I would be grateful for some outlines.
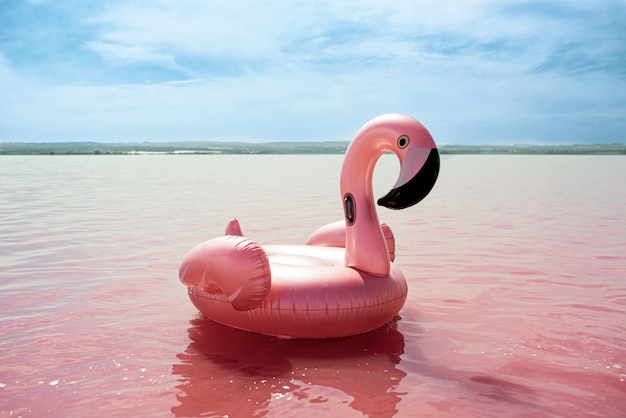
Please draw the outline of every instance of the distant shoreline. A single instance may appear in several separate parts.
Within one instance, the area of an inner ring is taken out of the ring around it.
[[[74,142],[58,143],[0,143],[0,155],[117,155],[162,154],[178,155],[201,154],[209,155],[224,154],[343,154],[348,146],[349,141],[335,141],[331,142],[286,142],[264,143],[222,142],[119,143]],[[516,154],[525,155],[626,155],[626,144],[619,144],[558,145],[444,145],[439,148],[441,154],[484,154],[505,155]]]

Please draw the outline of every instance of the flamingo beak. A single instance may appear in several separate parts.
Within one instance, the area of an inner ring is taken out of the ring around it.
[[[399,179],[391,190],[383,197],[377,200],[378,205],[393,209],[403,209],[415,205],[428,195],[437,180],[440,166],[440,160],[438,150],[435,148],[428,149],[424,148],[414,148],[408,150],[402,162]]]

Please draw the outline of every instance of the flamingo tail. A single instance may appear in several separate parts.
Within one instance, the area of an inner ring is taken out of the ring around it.
[[[255,242],[241,236],[231,235],[226,235],[209,240],[194,247],[184,258],[179,270],[179,278],[182,283],[191,288],[195,288],[208,293],[223,293],[235,310],[243,311],[252,309],[259,306],[270,290],[271,282],[271,273],[269,261],[267,255],[261,246]]]

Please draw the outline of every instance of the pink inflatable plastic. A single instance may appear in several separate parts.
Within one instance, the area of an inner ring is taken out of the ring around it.
[[[263,247],[244,236],[237,220],[233,219],[227,226],[225,235],[199,244],[186,255],[180,267],[179,275],[181,282],[187,286],[191,301],[208,318],[233,327],[281,337],[320,338],[347,336],[366,332],[384,325],[397,315],[406,300],[407,286],[403,273],[391,263],[395,257],[395,241],[388,225],[379,223],[372,190],[372,179],[375,163],[382,154],[393,151],[399,159],[401,168],[398,180],[390,192],[378,200],[378,204],[393,209],[402,209],[415,204],[424,198],[434,186],[439,170],[439,155],[431,135],[419,122],[405,115],[389,114],[374,118],[362,127],[352,140],[346,152],[341,172],[340,187],[345,219],[322,227],[313,233],[304,245],[269,245]]]

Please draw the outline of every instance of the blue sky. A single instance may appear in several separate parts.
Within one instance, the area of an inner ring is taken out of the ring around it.
[[[389,112],[406,113],[422,121],[440,144],[586,143],[626,143],[626,0],[545,0],[541,1],[489,0],[320,0],[316,1],[196,0],[0,0],[0,142],[100,141],[104,142],[200,140],[240,140],[249,141],[348,140],[370,117]]]

